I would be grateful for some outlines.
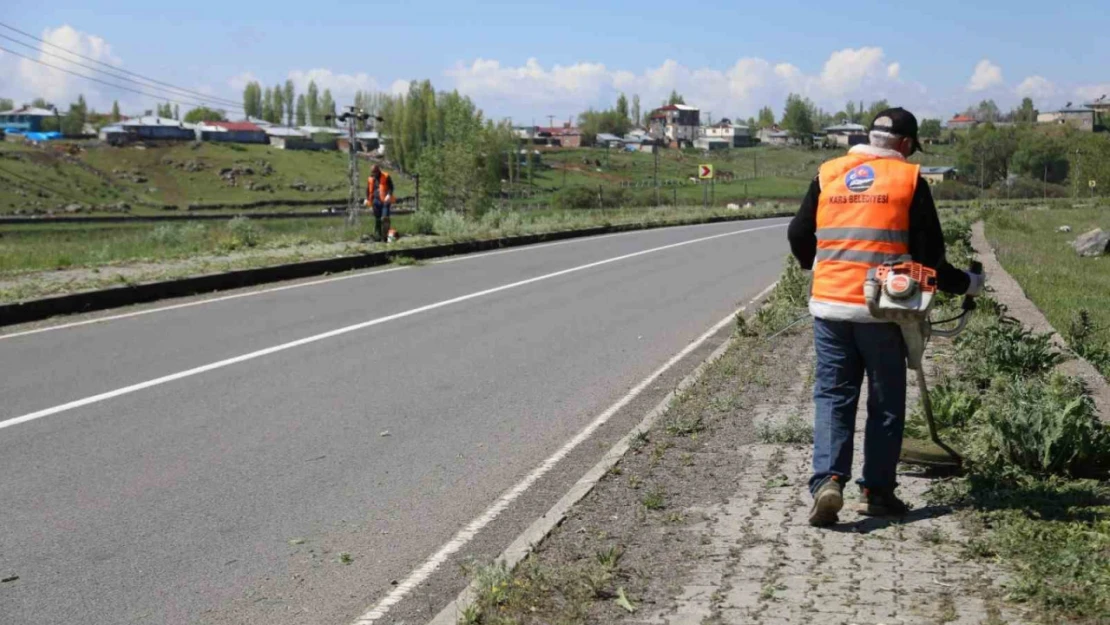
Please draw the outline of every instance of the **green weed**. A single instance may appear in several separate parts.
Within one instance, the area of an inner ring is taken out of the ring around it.
[[[757,439],[761,442],[767,444],[783,444],[798,445],[811,444],[813,440],[813,424],[796,414],[791,414],[783,423],[772,423],[763,420],[757,427]]]

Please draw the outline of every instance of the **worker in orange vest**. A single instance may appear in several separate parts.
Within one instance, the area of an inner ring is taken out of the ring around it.
[[[375,221],[375,236],[378,241],[385,241],[390,229],[390,217],[394,196],[394,186],[390,175],[382,170],[376,163],[372,168],[367,187],[367,197],[365,204],[372,207]]]
[[[814,394],[816,409],[814,433],[813,474],[809,485],[814,501],[809,517],[810,524],[819,527],[835,524],[843,504],[843,488],[851,475],[857,406],[865,372],[869,384],[859,513],[873,516],[904,516],[910,508],[896,496],[896,469],[903,436],[906,395],[906,348],[898,325],[873,319],[864,300],[863,287],[869,269],[905,255],[937,271],[938,289],[955,294],[978,294],[983,286],[983,276],[958,270],[946,261],[943,233],[929,187],[919,174],[920,167],[905,160],[920,149],[917,118],[900,107],[879,112],[870,128],[869,145],[856,145],[845,155],[822,165],[787,233],[792,252],[802,268],[814,270],[809,308],[814,320],[816,363]]]

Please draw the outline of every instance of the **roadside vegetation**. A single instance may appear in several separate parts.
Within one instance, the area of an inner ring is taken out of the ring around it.
[[[1089,361],[1106,376],[1110,377],[1110,257],[1082,258],[1068,244],[1078,236],[1097,227],[1110,232],[1110,215],[1104,206],[1089,208],[990,212],[986,220],[986,234],[1000,261],[1020,284],[1025,292],[1066,340],[1070,348]],[[1062,226],[1069,226],[1070,232],[1058,232]]]
[[[0,301],[18,301],[55,294],[220,271],[387,250],[398,251],[428,245],[608,226],[675,225],[699,223],[714,217],[761,217],[786,214],[790,211],[771,202],[740,211],[692,208],[580,210],[572,211],[489,211],[476,219],[452,212],[397,215],[392,224],[402,236],[397,242],[388,245],[370,242],[374,220],[363,216],[355,229],[344,226],[342,218],[254,220],[243,216],[225,221],[101,224],[94,226],[74,224],[36,224],[0,225]]]
[[[1110,429],[1099,420],[1087,390],[1081,382],[1053,371],[1062,358],[1045,335],[1031,334],[1008,316],[1002,306],[985,296],[967,331],[956,339],[954,353],[944,362],[948,373],[934,384],[930,394],[941,434],[964,453],[967,476],[939,483],[930,494],[936,502],[968,507],[967,525],[976,536],[968,556],[997,559],[1011,571],[1010,598],[1029,603],[1042,623],[1101,623],[1110,611],[1110,487],[1105,480],[1110,463]],[[967,219],[950,222],[945,229],[951,243],[965,238]],[[907,431],[924,436],[924,424],[919,414],[911,418]]]

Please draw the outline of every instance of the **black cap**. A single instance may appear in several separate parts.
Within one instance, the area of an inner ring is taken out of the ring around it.
[[[916,118],[913,114],[901,107],[885,109],[876,115],[870,130],[884,132],[903,137],[912,139],[914,152],[924,152],[918,138],[918,123]]]

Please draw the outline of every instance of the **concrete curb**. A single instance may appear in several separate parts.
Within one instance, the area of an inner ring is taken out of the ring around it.
[[[1097,369],[1087,361],[1074,353],[1036,305],[1026,295],[1020,285],[1002,266],[985,235],[985,223],[980,221],[972,225],[972,246],[977,252],[986,272],[988,283],[995,290],[994,295],[1002,304],[1006,305],[1008,314],[1017,319],[1035,332],[1051,334],[1053,342],[1058,349],[1072,357],[1058,366],[1057,370],[1082,380],[1090,391],[1102,422],[1110,422],[1110,385]]]
[[[0,305],[0,327],[40,320],[55,316],[96,311],[170,298],[181,297],[385,265],[398,256],[422,260],[569,239],[615,233],[669,227],[788,217],[793,214],[782,212],[768,215],[745,215],[712,217],[682,224],[634,224],[610,226],[455,243],[377,252],[367,254],[278,265],[129,286],[124,286]]]
[[[500,554],[496,561],[511,570],[532,552],[533,548],[548,536],[550,532],[563,521],[570,509],[589,493],[611,468],[619,462],[631,447],[632,442],[640,433],[649,431],[668,410],[673,400],[684,391],[698,381],[706,369],[723,355],[736,341],[735,333],[730,333],[729,337],[692,371],[649,412],[627,435],[622,438],[581,478],[545,514],[535,521]],[[427,625],[457,625],[463,612],[475,600],[475,589],[472,584],[466,588],[431,620]],[[736,311],[738,315],[758,306],[773,290],[778,283],[777,280],[757,295],[747,304]]]

